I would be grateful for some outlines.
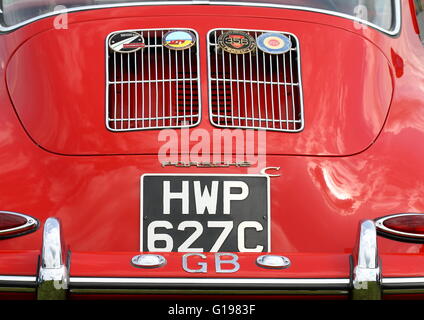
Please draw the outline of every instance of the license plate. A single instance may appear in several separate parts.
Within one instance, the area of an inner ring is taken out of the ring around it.
[[[265,175],[192,175],[176,174],[172,175],[156,174],[146,174],[141,177],[141,210],[140,251],[146,252],[270,252],[270,214],[269,177]]]

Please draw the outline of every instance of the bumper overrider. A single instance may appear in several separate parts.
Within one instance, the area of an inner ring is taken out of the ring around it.
[[[273,253],[268,256],[275,262],[276,255],[283,264],[276,266],[268,266],[263,262],[267,255],[262,253],[160,253],[156,254],[106,253],[70,252],[62,238],[60,221],[55,218],[48,218],[44,224],[43,241],[37,275],[0,275],[0,291],[3,295],[25,293],[42,300],[77,298],[83,298],[92,295],[98,296],[117,295],[150,296],[201,295],[206,297],[221,296],[245,297],[254,296],[279,296],[323,298],[380,299],[386,295],[420,294],[424,293],[424,277],[382,277],[382,268],[384,259],[390,265],[396,257],[378,256],[377,233],[375,222],[370,220],[363,221],[360,225],[357,244],[353,253],[340,255],[324,254],[317,255],[299,254],[291,254],[283,256]],[[155,258],[158,263],[152,263],[151,256]],[[143,267],[143,256],[147,262]],[[330,278],[326,274],[335,275]]]

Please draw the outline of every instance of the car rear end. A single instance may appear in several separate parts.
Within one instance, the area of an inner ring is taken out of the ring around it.
[[[412,143],[423,138],[420,110],[410,107],[421,97],[422,67],[413,64],[419,54],[407,48],[414,40],[405,1],[393,1],[386,19],[355,17],[345,3],[336,11],[328,5],[295,5],[288,3],[212,3],[205,5],[182,2],[157,5],[150,3],[111,3],[90,7],[68,6],[30,22],[12,16],[1,37],[2,84],[0,91],[4,127],[0,136],[1,177],[0,224],[5,220],[0,248],[0,298],[77,299],[161,298],[348,299],[419,297],[424,288],[423,247],[421,243],[423,174],[421,167],[424,152]],[[397,219],[398,213],[410,213],[404,220]]]

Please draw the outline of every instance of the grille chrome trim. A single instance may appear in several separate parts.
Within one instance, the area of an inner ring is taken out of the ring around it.
[[[118,30],[111,33],[106,37],[106,103],[105,118],[106,126],[110,131],[118,132],[173,128],[187,128],[196,126],[201,122],[200,66],[199,35],[195,30],[187,28],[157,28],[153,29],[140,29]],[[111,36],[120,32],[138,32],[142,34],[145,40],[145,48],[133,53],[122,54],[111,51],[108,44]],[[185,50],[170,50],[162,45],[163,36],[169,31],[177,31],[184,30],[191,31],[196,37],[195,45]]]
[[[301,132],[304,128],[304,115],[300,49],[299,40],[294,34],[280,31],[218,28],[209,31],[207,35],[208,58],[209,108],[209,119],[214,126],[226,128],[261,129],[284,132]],[[220,34],[230,30],[249,32],[256,40],[260,34],[268,32],[280,33],[290,37],[295,45],[288,52],[280,55],[273,55],[260,51],[257,47],[253,52],[242,55],[236,55],[225,52],[218,54],[218,49],[217,39]],[[268,64],[270,71],[268,80],[265,71]],[[232,103],[237,106],[228,110],[227,106]],[[297,69],[292,63],[297,57]],[[243,96],[244,103],[240,105],[240,96]],[[294,93],[298,95],[298,105],[295,100]],[[234,76],[234,67],[237,72]],[[223,106],[224,113],[220,112]],[[292,81],[294,76],[297,81]],[[218,103],[213,103],[215,98]],[[227,96],[227,90],[231,91]]]

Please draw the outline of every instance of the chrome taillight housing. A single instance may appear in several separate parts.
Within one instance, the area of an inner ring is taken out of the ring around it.
[[[18,213],[5,211],[0,211],[0,239],[3,239],[20,236],[26,234],[36,231],[38,228],[39,224],[38,220],[30,216]]]
[[[421,243],[424,243],[424,214],[418,213],[402,213],[387,216],[375,219],[375,222],[379,235],[401,241]]]

